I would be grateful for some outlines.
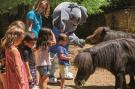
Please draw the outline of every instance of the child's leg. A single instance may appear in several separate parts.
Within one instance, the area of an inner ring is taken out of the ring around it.
[[[40,74],[38,70],[36,68],[36,85],[39,85],[40,78]]]
[[[3,86],[2,80],[1,77],[1,73],[0,76],[0,89],[4,89]]]
[[[64,65],[59,65],[60,72],[61,80],[61,89],[64,89],[65,83],[65,74],[66,76],[65,72],[66,74],[65,67]]]
[[[65,82],[65,79],[63,78],[61,78],[61,88],[59,89],[64,89],[64,88],[65,84],[64,86]]]
[[[6,73],[2,73],[1,75],[1,79],[3,87],[3,89],[6,89]],[[1,88],[0,87],[0,89],[1,89]]]
[[[48,66],[39,66],[38,69],[40,75],[40,79],[39,84],[40,89],[46,89],[47,87],[48,82],[49,78],[48,73],[48,68],[49,70]]]
[[[47,89],[47,86],[49,79],[48,75],[45,75],[41,77],[40,82],[40,88],[43,89]]]
[[[49,79],[49,83],[57,83],[57,78],[55,76],[56,67],[57,61],[57,55],[54,53],[50,52],[51,62],[50,74]]]

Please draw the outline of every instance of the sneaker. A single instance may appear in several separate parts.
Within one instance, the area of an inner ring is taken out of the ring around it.
[[[30,89],[40,89],[39,86],[35,85]]]
[[[57,83],[57,78],[53,77],[49,78],[49,83]]]
[[[74,77],[72,73],[70,71],[65,77],[65,79],[70,80],[72,80]]]

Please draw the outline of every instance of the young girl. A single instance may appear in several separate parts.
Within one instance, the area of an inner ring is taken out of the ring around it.
[[[54,35],[52,31],[50,29],[46,28],[42,28],[39,33],[37,42],[36,47],[37,50],[35,55],[36,57],[36,64],[38,71],[40,75],[40,79],[39,83],[40,89],[47,89],[47,85],[49,77],[49,69],[51,65],[49,50],[49,47],[56,44],[56,40]]]
[[[0,89],[6,89],[6,85],[5,84],[6,80],[5,67],[5,55],[4,48],[0,47]]]
[[[4,47],[5,48],[6,62],[6,79],[9,81],[6,81],[6,89],[29,89],[28,81],[26,73],[25,67],[23,63],[19,52],[17,48],[19,44],[20,44],[23,39],[24,35],[24,30],[18,27],[14,26],[12,27],[9,28],[11,29],[8,29],[1,41],[1,47]]]
[[[2,85],[1,84],[0,89],[6,89],[6,72],[5,71],[6,68],[5,68],[5,49],[0,47],[0,54],[2,54],[0,55],[0,64],[2,65],[0,66],[0,72],[2,72],[0,73],[0,81]],[[14,21],[9,25],[8,29],[10,29],[11,27],[15,26],[25,30],[25,24],[21,21],[20,20]],[[9,32],[7,31],[7,32]],[[3,86],[1,87],[1,86]],[[3,88],[2,88],[3,87]]]
[[[25,26],[24,22],[23,22],[20,20],[15,20],[17,21],[13,21],[8,27],[10,30],[10,27],[15,26],[20,28],[24,30],[25,30]]]

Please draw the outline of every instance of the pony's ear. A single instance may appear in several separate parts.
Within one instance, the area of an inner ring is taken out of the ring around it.
[[[104,36],[105,35],[107,31],[105,27],[103,27],[101,35]]]

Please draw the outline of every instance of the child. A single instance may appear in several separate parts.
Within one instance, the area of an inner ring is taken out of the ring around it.
[[[0,48],[0,89],[6,89],[6,85],[5,84],[6,80],[5,67],[5,53],[3,48]]]
[[[6,70],[5,65],[5,49],[0,47],[0,55],[1,53],[0,58],[0,81],[3,87],[3,88],[0,87],[0,89],[7,89],[6,88],[6,83],[5,85],[6,81],[6,75],[5,68]],[[25,30],[25,25],[22,21],[18,20],[13,22],[9,25],[8,29],[9,29],[14,26],[18,27],[24,30]],[[8,31],[7,30],[7,32],[8,32]]]
[[[61,89],[65,89],[64,85],[65,81],[65,79],[67,76],[69,72],[68,69],[70,68],[68,68],[70,64],[69,61],[72,57],[70,57],[66,48],[65,49],[65,44],[66,46],[68,42],[68,38],[66,34],[62,33],[61,33],[58,38],[58,42],[57,53],[59,61],[60,74],[61,78]]]
[[[20,20],[15,20],[17,21],[13,21],[8,27],[10,30],[10,27],[15,26],[20,28],[24,30],[25,30],[25,26],[24,22],[23,22]]]
[[[35,89],[33,88],[37,87],[37,86],[36,82],[37,84],[36,80],[37,76],[36,75],[35,60],[32,50],[35,44],[36,40],[34,36],[30,33],[26,33],[26,34],[21,45],[20,44],[20,49],[19,50],[21,54],[22,59],[24,62],[26,68],[27,74],[28,79],[30,84],[30,89]]]
[[[2,38],[1,43],[1,47],[5,48],[6,62],[6,79],[9,81],[6,81],[6,89],[29,89],[28,81],[26,73],[25,67],[23,63],[19,52],[17,48],[19,44],[20,44],[24,37],[24,30],[18,27],[14,26],[12,27],[10,27],[5,34],[6,35]]]
[[[37,49],[35,54],[36,58],[36,64],[38,71],[40,75],[40,78],[39,85],[41,89],[47,89],[47,85],[49,78],[49,71],[51,64],[50,58],[49,47],[56,44],[56,40],[54,35],[52,31],[50,29],[46,28],[41,28],[40,32],[39,33],[36,45],[36,49]]]

